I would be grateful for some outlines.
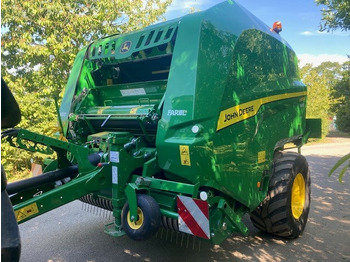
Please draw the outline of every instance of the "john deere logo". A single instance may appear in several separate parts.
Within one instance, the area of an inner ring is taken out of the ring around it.
[[[131,41],[125,41],[122,45],[120,51],[120,53],[125,53],[129,51],[131,47],[131,43],[132,45]]]

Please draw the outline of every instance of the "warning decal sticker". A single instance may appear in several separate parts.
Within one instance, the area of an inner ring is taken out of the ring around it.
[[[197,236],[206,239],[210,239],[209,214],[209,207],[207,202],[197,199],[193,199],[189,197],[183,196],[177,196],[177,203],[179,218],[178,216],[179,231]]]
[[[15,215],[17,222],[18,222],[38,213],[39,213],[39,211],[36,203],[34,203],[15,211]]]
[[[190,155],[189,146],[185,145],[181,145],[179,146],[180,148],[180,153],[181,165],[191,166],[190,157]]]
[[[266,151],[262,151],[258,152],[258,164],[265,162],[266,156]]]

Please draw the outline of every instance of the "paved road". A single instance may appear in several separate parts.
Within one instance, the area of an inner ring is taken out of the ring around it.
[[[223,242],[220,246],[201,243],[199,252],[199,243],[190,239],[187,246],[187,239],[176,239],[176,235],[158,233],[157,237],[143,242],[136,242],[129,239],[125,236],[121,238],[113,238],[103,233],[104,224],[109,222],[108,218],[101,217],[97,214],[86,212],[80,202],[76,201],[25,223],[20,226],[22,241],[22,262],[71,261],[75,262],[130,261],[287,261],[350,261],[350,174],[344,175],[345,184],[339,184],[335,176],[330,178],[326,175],[331,167],[341,156],[350,151],[350,139],[334,144],[315,145],[304,147],[303,153],[308,159],[312,174],[312,201],[308,224],[304,233],[301,237],[295,240],[286,240],[274,237],[261,233],[252,226],[248,217],[246,221],[250,230],[250,235],[246,237],[235,235]]]

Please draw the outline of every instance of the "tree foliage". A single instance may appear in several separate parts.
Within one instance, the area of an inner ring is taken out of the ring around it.
[[[322,22],[320,27],[321,31],[333,31],[337,29],[341,29],[343,31],[350,31],[350,0],[314,0],[318,5],[322,5],[326,6],[322,10]]]
[[[343,66],[338,63],[330,62],[325,62],[320,65],[321,66],[313,67],[309,64],[301,68],[300,71],[303,82],[308,86],[308,94],[307,117],[312,118],[321,118],[322,120],[323,137],[328,133],[329,125],[329,119],[336,115],[336,122],[338,130],[345,132],[350,132],[350,61],[343,64]]]
[[[346,62],[343,66],[341,75],[341,79],[335,84],[332,94],[333,97],[336,102],[332,108],[336,115],[336,123],[338,130],[345,132],[350,132],[350,62]]]
[[[112,34],[120,34],[142,28],[159,20],[172,0],[125,0],[121,1],[81,0],[74,1],[70,0],[49,1],[33,0],[29,1],[9,0],[2,0],[1,5],[2,29],[1,38],[2,76],[8,84],[19,104],[22,112],[22,120],[19,126],[42,134],[51,135],[55,132],[55,127],[57,122],[54,101],[54,97],[62,98],[63,90],[76,54],[83,46],[104,36]],[[8,174],[19,171],[26,167],[30,166],[30,155],[25,152],[18,152],[3,143],[1,147],[2,160]]]
[[[320,66],[316,67],[312,67],[312,65],[308,64],[301,68],[300,72],[302,80],[308,87],[307,114],[308,118],[322,118],[322,135],[323,137],[327,135],[329,130],[329,119],[331,116],[330,110],[333,103],[331,93],[336,82],[336,79],[339,79],[341,66],[337,63],[329,62],[323,62]]]

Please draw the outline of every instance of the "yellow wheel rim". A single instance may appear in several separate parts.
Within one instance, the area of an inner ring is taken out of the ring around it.
[[[137,212],[137,216],[138,216],[137,220],[131,221],[130,216],[130,211],[128,211],[127,217],[127,221],[130,228],[134,230],[138,230],[142,225],[144,221],[144,216],[142,211],[138,206]]]
[[[295,178],[293,184],[292,189],[291,206],[292,210],[292,214],[295,219],[299,219],[303,212],[304,207],[305,203],[305,182],[302,174],[298,173]]]

